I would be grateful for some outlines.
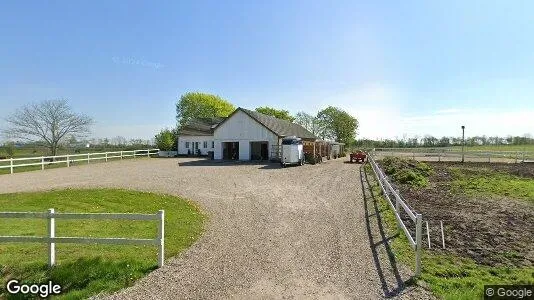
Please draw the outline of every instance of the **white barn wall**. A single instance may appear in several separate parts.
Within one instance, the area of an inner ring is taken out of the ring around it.
[[[214,141],[214,137],[212,136],[179,136],[178,139],[178,154],[181,155],[186,155],[188,154],[188,150],[192,150],[192,146],[191,143],[194,142],[199,142],[199,149],[201,150],[201,154],[203,155],[207,155],[209,150],[210,151],[214,151],[214,148],[212,148],[212,141]],[[203,144],[204,140],[208,142],[207,148],[203,148]],[[186,142],[190,142],[189,149],[184,146],[186,146]],[[197,153],[191,153],[193,155]]]
[[[250,160],[250,142],[263,141],[267,141],[269,154],[270,156],[271,147],[278,144],[278,136],[250,117],[245,113],[241,111],[238,111],[215,129],[214,134],[215,145],[214,154],[214,159],[222,159],[222,142],[239,142],[239,160]]]

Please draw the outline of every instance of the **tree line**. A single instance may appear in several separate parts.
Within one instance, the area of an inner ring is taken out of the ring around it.
[[[331,106],[319,111],[314,115],[302,111],[292,116],[289,111],[267,106],[255,107],[255,111],[294,123],[299,124],[318,137],[322,139],[332,140],[348,144],[354,142],[358,125],[357,119],[345,111],[339,108]],[[226,117],[230,115],[236,108],[233,104],[219,96],[197,92],[190,92],[181,96],[176,105],[178,129],[186,125],[193,119],[203,118]],[[172,144],[171,136],[174,131],[173,129],[165,129],[156,135],[156,144],[165,146]]]
[[[463,142],[461,137],[445,137],[437,138],[431,135],[427,135],[422,137],[417,137],[398,139],[383,139],[379,140],[365,139],[360,139],[354,142],[352,146],[368,148],[402,148],[425,147],[442,147],[461,146]],[[525,145],[534,144],[534,139],[528,133],[523,136],[509,136],[505,137],[493,136],[474,136],[465,138],[465,145],[468,146],[491,145]]]

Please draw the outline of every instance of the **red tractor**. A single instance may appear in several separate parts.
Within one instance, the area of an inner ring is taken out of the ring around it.
[[[356,162],[360,162],[360,160],[363,164],[365,161],[366,155],[364,151],[358,150],[358,151],[350,153],[350,161],[351,163],[355,161]]]

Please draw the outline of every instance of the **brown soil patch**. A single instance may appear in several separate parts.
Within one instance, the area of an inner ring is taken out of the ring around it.
[[[534,164],[519,164],[459,163],[444,162],[440,163],[430,163],[436,173],[429,178],[430,184],[427,188],[414,188],[404,185],[398,185],[399,190],[410,206],[423,215],[423,221],[428,221],[430,226],[432,251],[443,251],[440,229],[440,220],[444,224],[446,251],[451,251],[461,256],[474,259],[477,263],[492,266],[532,266],[534,262],[534,205],[527,201],[504,197],[472,197],[459,193],[453,192],[451,188],[452,177],[449,168],[453,167],[466,168],[474,170],[487,168],[527,178],[534,178]],[[423,243],[428,247],[425,227],[423,222]]]

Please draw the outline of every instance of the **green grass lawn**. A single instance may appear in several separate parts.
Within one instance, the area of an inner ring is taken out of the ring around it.
[[[501,196],[510,197],[518,199],[523,199],[534,203],[534,179],[520,177],[489,169],[482,169],[478,168],[474,170],[463,168],[450,168],[454,178],[452,183],[454,190],[463,192],[471,196],[481,195],[494,196]]]
[[[56,244],[56,254],[57,266],[49,270],[47,264],[47,244],[25,243],[0,243],[0,261],[2,285],[0,289],[0,298],[9,297],[4,289],[7,281],[12,278],[20,279],[28,283],[46,282],[50,280],[61,285],[64,292],[59,298],[74,299],[85,298],[103,291],[110,292],[131,285],[138,279],[157,267],[157,246],[110,245]],[[165,258],[172,257],[193,244],[202,232],[204,216],[194,204],[178,197],[135,191],[115,189],[70,190],[30,193],[0,194],[0,205],[2,211],[27,211],[44,212],[49,208],[54,208],[58,212],[154,213],[161,209],[165,210]],[[103,237],[156,238],[158,221],[105,220],[70,220],[56,219],[56,236]],[[46,219],[0,219],[0,235],[46,236]]]
[[[439,254],[423,249],[422,256],[422,272],[418,284],[427,287],[437,296],[444,299],[483,299],[483,286],[491,284],[534,284],[534,267],[527,268],[493,267],[477,264],[474,260],[465,258],[452,254]],[[392,240],[391,245],[397,261],[415,270],[415,254],[402,230],[398,230],[394,213],[385,199],[378,196],[378,210],[382,215],[382,219],[388,231],[388,237],[398,233],[399,237]],[[374,175],[369,165],[365,165],[365,170],[371,179]],[[380,188],[377,183],[373,187],[374,195],[380,195]]]

